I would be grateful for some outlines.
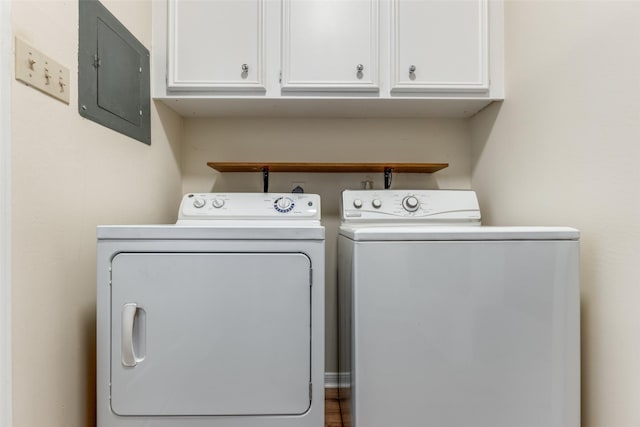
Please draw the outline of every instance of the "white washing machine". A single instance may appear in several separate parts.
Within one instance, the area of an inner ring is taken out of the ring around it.
[[[342,196],[342,223],[339,233],[339,352],[341,409],[345,426],[358,427],[580,427],[579,231],[562,227],[480,227],[480,211],[474,191],[374,190],[369,191],[345,191]]]
[[[99,427],[324,427],[324,229],[320,223],[320,197],[309,194],[234,193],[230,194],[189,194],[182,200],[177,225],[119,226],[99,226],[97,232],[97,421]]]

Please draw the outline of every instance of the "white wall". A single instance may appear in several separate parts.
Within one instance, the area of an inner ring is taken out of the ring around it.
[[[162,105],[152,107],[152,146],[146,145],[79,117],[77,107],[78,1],[13,0],[12,5],[13,33],[71,69],[71,105],[66,105],[14,80],[12,84],[12,260],[13,390],[13,427],[74,427],[95,425],[95,226],[102,223],[151,223],[174,222],[181,193],[181,181],[178,139],[181,129],[181,119]],[[102,2],[149,48],[151,39],[151,3],[147,1],[113,1]]]
[[[472,186],[478,193],[486,224],[551,224],[575,226],[581,230],[582,393],[583,427],[631,427],[640,425],[640,285],[637,269],[640,253],[640,65],[640,2],[618,1],[507,1],[505,11],[506,33],[506,100],[483,111],[472,120]]]
[[[262,191],[262,177],[260,173],[231,173],[219,174],[205,165],[209,161],[237,161],[246,162],[281,161],[316,162],[419,162],[450,163],[448,168],[434,174],[394,174],[392,188],[470,188],[470,170],[469,131],[467,121],[460,119],[212,119],[186,119],[184,125],[182,163],[184,192],[231,191]],[[305,182],[305,192],[321,194],[322,216],[326,231],[326,372],[337,372],[336,323],[336,241],[339,222],[338,206],[341,190],[348,188],[360,188],[361,181],[373,179],[375,188],[383,188],[383,174],[315,174],[271,173],[269,190],[273,192],[290,192],[293,182]]]

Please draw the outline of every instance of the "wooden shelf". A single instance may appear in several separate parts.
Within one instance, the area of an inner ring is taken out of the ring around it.
[[[300,163],[278,162],[251,163],[233,162],[207,162],[208,166],[220,172],[304,172],[327,173],[371,173],[378,172],[383,173],[389,170],[395,173],[433,173],[448,167],[448,163]]]

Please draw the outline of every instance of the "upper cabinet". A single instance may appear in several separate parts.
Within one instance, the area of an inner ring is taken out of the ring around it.
[[[153,95],[184,115],[342,116],[355,117],[469,117],[495,99],[503,99],[503,0],[154,0],[153,5]]]
[[[487,92],[489,88],[489,37],[487,0],[392,0],[391,41],[392,62],[391,79],[391,91],[444,91]]]
[[[167,89],[202,90],[266,90],[264,79],[265,26],[262,0],[168,0],[168,42]]]
[[[378,0],[283,0],[282,47],[282,90],[345,90],[350,91],[371,90],[375,91],[379,89],[378,76],[379,33]]]

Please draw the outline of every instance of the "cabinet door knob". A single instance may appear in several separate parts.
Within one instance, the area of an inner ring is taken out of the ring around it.
[[[364,68],[363,64],[358,64],[356,68],[357,70],[357,72],[361,72],[365,69]]]
[[[247,73],[249,69],[249,66],[246,64],[242,64],[241,68],[242,70],[242,72]]]
[[[416,66],[415,65],[411,65],[409,68],[409,73],[411,74],[415,73],[416,70]]]

